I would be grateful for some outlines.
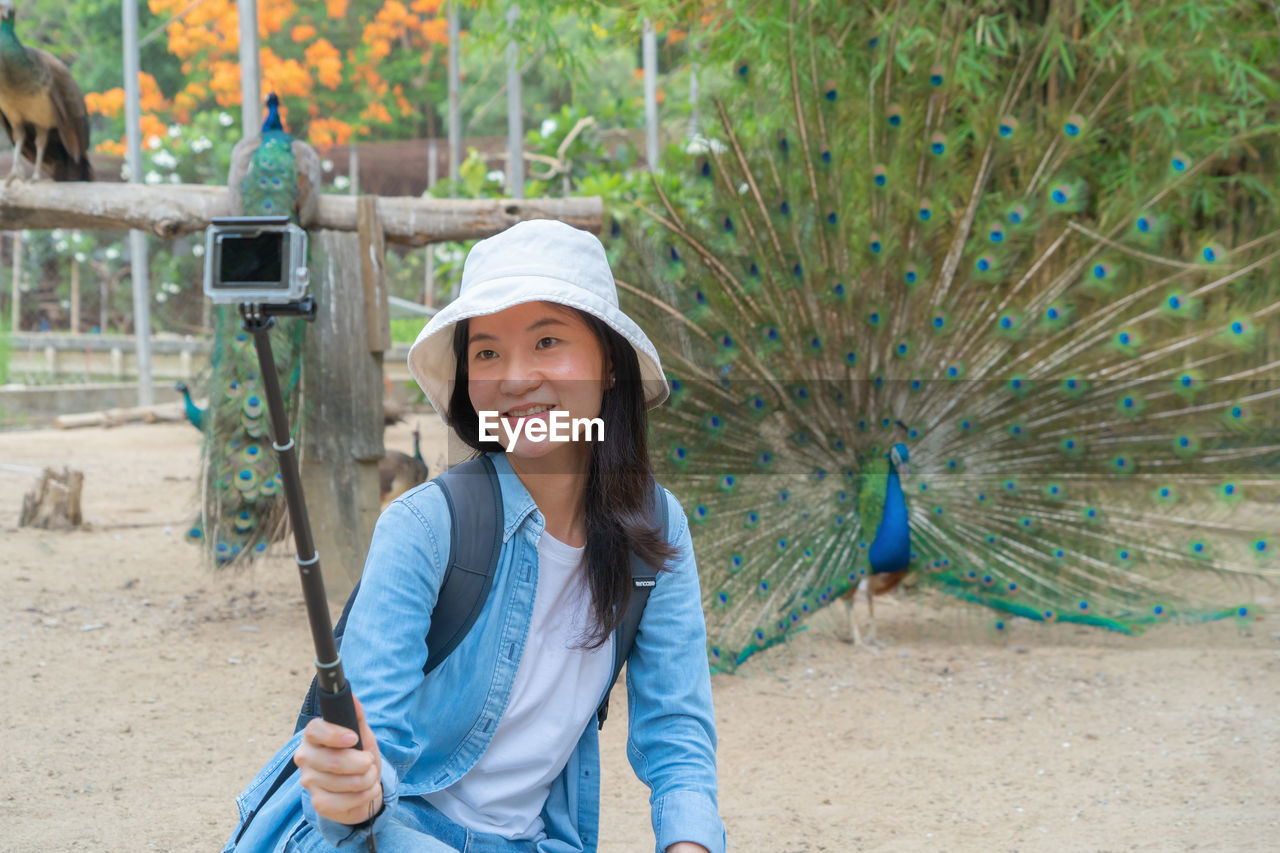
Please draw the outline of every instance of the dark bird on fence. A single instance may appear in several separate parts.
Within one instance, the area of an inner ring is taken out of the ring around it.
[[[379,463],[380,491],[380,501],[383,508],[405,491],[427,481],[429,474],[428,468],[421,453],[419,429],[412,430],[413,446],[413,455],[393,450],[387,451],[384,457]]]
[[[786,21],[743,40],[711,102],[707,132],[655,171],[609,247],[626,309],[659,347],[671,399],[649,416],[655,472],[683,501],[698,559],[712,668],[725,671],[805,628],[808,618],[875,573],[883,540],[886,568],[907,562],[916,590],[932,590],[993,609],[991,628],[1005,631],[1014,620],[1071,622],[1133,634],[1160,622],[1255,618],[1226,582],[1280,577],[1280,543],[1264,503],[1280,498],[1280,360],[1270,343],[1280,314],[1280,230],[1258,187],[1276,186],[1275,158],[1255,154],[1267,128],[1262,112],[1222,128],[1168,119],[1203,102],[1196,65],[1172,66],[1157,84],[1139,62],[1117,61],[1107,45],[1164,38],[1154,26],[1088,11],[1087,38],[1067,41],[1027,3],[997,24],[972,3],[942,2],[927,16],[915,5],[745,0],[738,19]],[[1252,151],[1256,165],[1246,181],[1221,182],[1213,173],[1222,158]],[[911,481],[892,489],[898,465],[885,457],[897,442],[910,449]],[[1158,87],[1168,111],[1139,108]]]
[[[0,122],[14,146],[13,163],[5,183],[20,177],[20,161],[23,155],[33,162],[32,179],[40,179],[42,172],[57,181],[92,181],[93,173],[89,158],[89,123],[83,94],[64,63],[44,50],[22,45],[14,29],[15,9],[13,0],[0,0]]]
[[[188,531],[188,538],[204,544],[218,566],[228,566],[260,555],[287,532],[287,507],[269,428],[269,420],[257,356],[252,340],[241,328],[238,313],[232,306],[216,308],[209,387],[211,399],[203,417],[206,439],[202,455],[201,514]],[[314,219],[320,179],[319,158],[310,146],[293,138],[285,129],[279,113],[279,99],[273,92],[267,99],[267,113],[260,133],[244,138],[234,147],[229,177],[234,213],[247,216],[288,215],[295,224],[305,225]],[[281,319],[271,334],[278,378],[293,436],[297,440],[302,422],[300,384],[306,323],[299,319]]]
[[[203,431],[206,420],[205,410],[198,407],[193,400],[189,388],[185,382],[180,381],[174,384],[174,389],[183,395],[185,416],[196,429]]]

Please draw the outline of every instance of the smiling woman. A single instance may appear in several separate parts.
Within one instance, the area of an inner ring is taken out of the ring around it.
[[[598,238],[559,222],[530,220],[477,244],[466,260],[459,297],[435,315],[409,351],[410,370],[453,433],[496,471],[500,489],[499,550],[491,590],[464,641],[427,676],[425,643],[456,531],[465,536],[470,518],[453,527],[448,499],[436,481],[405,493],[387,508],[378,523],[343,638],[342,652],[360,721],[361,749],[352,732],[316,718],[307,725],[292,759],[302,771],[280,791],[279,816],[242,849],[320,851],[363,846],[374,837],[380,850],[589,853],[598,847],[599,747],[597,728],[620,659],[627,661],[628,757],[639,779],[650,787],[655,848],[660,853],[724,853],[727,839],[717,806],[716,742],[699,583],[687,518],[677,498],[655,484],[647,448],[647,410],[664,402],[669,392],[656,351],[646,334],[620,310],[613,276]],[[655,495],[665,504],[666,526],[651,514]],[[652,569],[650,577],[632,577],[633,560]],[[555,429],[564,423],[579,426],[557,441]]]

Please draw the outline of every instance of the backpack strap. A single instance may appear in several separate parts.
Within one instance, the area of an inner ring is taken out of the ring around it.
[[[605,696],[597,711],[598,729],[602,729],[608,714],[609,696],[632,649],[650,592],[656,584],[656,571],[632,553],[630,559],[632,586],[626,613],[623,620],[616,629],[613,670]],[[667,534],[668,508],[664,489],[655,482],[654,499],[650,517],[665,538]]]
[[[498,477],[492,461],[487,454],[456,466],[437,477],[449,507],[451,520],[450,560],[443,578],[426,639],[429,657],[423,669],[424,676],[433,671],[459,644],[477,619],[489,595],[501,551],[502,541],[503,508]]]

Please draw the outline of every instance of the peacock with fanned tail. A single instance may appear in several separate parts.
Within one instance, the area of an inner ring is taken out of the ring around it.
[[[215,333],[208,379],[209,403],[198,424],[205,436],[202,454],[202,510],[186,535],[191,541],[204,543],[217,565],[227,565],[262,554],[272,542],[282,537],[286,531],[287,513],[260,382],[259,365],[251,338],[240,328],[240,318],[235,307],[220,306],[215,309]],[[304,227],[314,219],[320,184],[320,163],[314,149],[287,133],[280,118],[278,97],[273,93],[267,98],[267,114],[260,134],[243,138],[233,149],[229,180],[233,209],[246,216],[287,216]],[[281,320],[271,337],[279,378],[295,437],[299,426],[298,409],[305,324],[300,320]]]
[[[627,308],[659,343],[671,390],[670,403],[653,413],[651,446],[659,474],[688,511],[703,586],[711,666],[721,671],[792,635],[813,614],[881,571],[993,608],[999,630],[1018,617],[1076,622],[1132,633],[1163,620],[1253,619],[1258,613],[1232,579],[1276,578],[1280,571],[1267,503],[1280,500],[1280,360],[1266,338],[1280,326],[1280,230],[1263,200],[1275,181],[1274,130],[1260,113],[1240,108],[1225,125],[1186,119],[1201,107],[1170,101],[1211,97],[1212,78],[1192,82],[1165,62],[1161,78],[1147,68],[1162,39],[1186,34],[1092,9],[1075,12],[1073,41],[1054,7],[1012,5],[992,16],[955,2],[896,4],[884,9],[834,2],[747,4],[721,23],[720,41],[741,47],[715,96],[711,130],[668,158],[636,208],[620,211],[609,246]]]

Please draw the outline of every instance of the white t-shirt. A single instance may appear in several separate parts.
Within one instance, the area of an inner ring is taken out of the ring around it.
[[[499,721],[491,741],[474,766],[452,786],[423,797],[453,821],[470,829],[497,834],[509,839],[542,839],[545,827],[540,815],[551,785],[567,763],[612,674],[614,637],[592,651],[580,648],[585,629],[590,623],[590,590],[581,567],[586,547],[570,547],[544,531],[539,539],[537,585],[528,638],[516,673],[507,707]]]

